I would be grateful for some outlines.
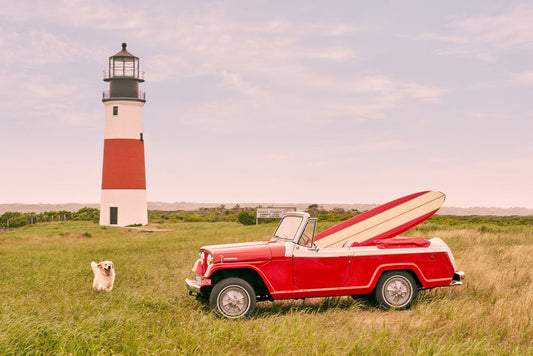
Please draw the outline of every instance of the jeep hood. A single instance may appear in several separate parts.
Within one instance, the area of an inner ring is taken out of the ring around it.
[[[276,241],[264,241],[262,242],[253,242],[239,243],[215,245],[205,246],[201,247],[201,251],[205,251],[213,255],[213,263],[223,263],[247,261],[270,260],[272,259],[271,245],[280,243]]]

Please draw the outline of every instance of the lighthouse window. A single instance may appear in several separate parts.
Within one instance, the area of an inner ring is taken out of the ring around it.
[[[118,115],[118,106],[113,106],[113,114],[114,116]]]
[[[143,142],[143,134],[141,131],[140,136],[140,141]]]

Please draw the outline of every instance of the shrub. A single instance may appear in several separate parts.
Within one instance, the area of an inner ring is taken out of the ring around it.
[[[10,228],[14,228],[42,222],[61,221],[73,220],[82,221],[90,221],[98,223],[99,219],[99,209],[83,207],[76,212],[62,211],[51,211],[40,213],[28,212],[24,213],[18,212],[7,212],[0,216],[0,227]]]
[[[256,217],[253,215],[245,211],[243,211],[239,213],[237,218],[238,222],[244,225],[254,225],[256,222]]]

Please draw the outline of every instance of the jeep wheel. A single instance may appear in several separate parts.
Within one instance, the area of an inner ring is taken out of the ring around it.
[[[227,278],[217,283],[214,287],[210,295],[209,300],[210,307],[220,316],[228,318],[237,318],[250,315],[254,311],[256,302],[256,296],[254,291],[250,284],[244,280],[239,278]]]
[[[402,271],[391,271],[383,274],[377,284],[375,292],[375,298],[377,303],[381,306],[386,308],[403,309],[408,309],[416,297],[418,292],[416,283],[412,276],[408,272]]]

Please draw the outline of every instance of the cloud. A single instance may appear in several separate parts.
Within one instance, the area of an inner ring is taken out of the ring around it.
[[[439,101],[446,91],[437,87],[414,82],[403,82],[386,75],[346,74],[343,66],[357,67],[357,54],[351,45],[343,45],[330,41],[307,41],[308,38],[327,36],[344,36],[358,30],[353,27],[340,24],[299,24],[286,21],[274,21],[252,24],[233,21],[216,13],[180,18],[170,27],[157,29],[157,34],[146,31],[146,35],[153,38],[158,49],[151,58],[149,66],[150,80],[160,83],[171,82],[179,78],[207,78],[213,86],[224,88],[230,99],[217,99],[184,112],[181,118],[185,124],[216,131],[225,130],[224,123],[232,123],[241,130],[254,129],[245,122],[256,120],[282,125],[288,118],[295,121],[314,122],[342,117],[355,120],[383,118],[410,99],[433,103]],[[320,69],[325,64],[329,66],[327,71]]]
[[[50,123],[54,126],[63,125],[79,127],[100,128],[101,110],[97,116],[95,110],[87,110],[87,102],[86,91],[83,83],[76,82],[76,78],[68,81],[60,80],[56,77],[47,74],[21,73],[13,74],[0,69],[0,74],[3,79],[0,83],[0,111],[8,113],[10,117],[18,117],[17,123],[21,124]],[[22,103],[17,106],[13,103]]]
[[[86,74],[92,70],[91,62],[100,61],[108,55],[100,50],[75,41],[71,36],[46,28],[38,30],[28,25],[28,28],[18,29],[13,28],[8,31],[4,28],[0,28],[0,44],[3,54],[0,58],[0,74],[3,78],[0,82],[0,109],[11,116],[18,117],[20,122],[59,123],[69,126],[95,127],[96,119],[93,111],[84,112],[88,105],[87,88],[91,86]],[[98,100],[98,90],[93,94]],[[13,103],[24,103],[17,106]]]
[[[292,124],[318,124],[323,125],[339,119],[352,122],[373,119],[383,119],[409,99],[431,102],[437,102],[446,91],[438,88],[418,84],[395,81],[385,76],[367,76],[352,78],[331,78],[308,72],[302,72],[296,74],[276,77],[280,84],[268,88],[259,86],[253,82],[244,80],[239,74],[224,73],[220,78],[241,95],[240,99],[234,98],[213,102],[191,108],[180,115],[180,120],[184,125],[211,132],[222,132],[231,133],[254,131],[259,127],[276,129],[287,126],[288,121]]]
[[[4,17],[10,21],[28,23],[44,21],[51,24],[78,28],[103,29],[109,30],[114,29],[142,29],[145,24],[145,17],[142,11],[137,9],[137,6],[121,6],[113,2],[100,0],[89,1],[79,0],[57,1],[28,1],[21,0],[11,3],[7,6],[0,7],[0,17]]]
[[[45,30],[33,30],[14,32],[5,32],[0,29],[1,46],[3,47],[4,53],[0,58],[0,62],[4,67],[11,68],[18,68],[13,72],[26,72],[29,70],[36,70],[38,66],[49,64],[60,64],[64,65],[73,62],[86,62],[92,60],[100,60],[106,56],[102,51],[71,40],[67,37],[60,37],[56,34]]]
[[[405,90],[405,96],[411,97],[415,99],[419,99],[426,102],[438,102],[442,96],[444,96],[447,92],[446,90],[434,86],[424,85],[413,82],[408,82],[406,83],[398,83],[400,90]]]
[[[533,14],[533,6],[524,4],[520,6],[515,7],[509,11],[500,14],[494,15],[477,16],[453,22],[452,26],[463,32],[474,36],[474,41],[486,44],[495,44],[498,48],[505,49],[520,47],[531,48],[533,44],[531,42],[533,39],[533,24],[531,21]]]
[[[528,85],[533,85],[533,70],[529,71],[514,74],[513,76],[514,80],[520,83]]]
[[[193,107],[185,108],[180,114],[180,123],[211,132],[237,131],[246,132],[255,130],[258,124],[267,122],[271,128],[285,127],[289,120],[300,123],[322,123],[339,119],[354,120],[382,119],[409,100],[435,103],[447,92],[439,88],[414,82],[403,82],[386,75],[346,74],[343,66],[357,66],[358,54],[351,42],[338,41],[365,30],[343,22],[323,23],[300,23],[277,19],[250,23],[231,19],[216,11],[185,13],[170,20],[167,14],[131,9],[124,5],[99,1],[92,2],[67,1],[48,6],[46,2],[18,2],[13,8],[0,10],[4,16],[8,15],[12,21],[34,22],[38,20],[73,29],[85,28],[113,30],[143,28],[135,37],[151,50],[145,68],[151,83],[166,85],[178,79],[191,78],[205,79],[208,85],[224,92],[221,98],[207,98]],[[82,99],[78,84],[65,78],[52,78],[42,74],[46,65],[66,65],[83,61],[98,62],[110,54],[74,41],[72,37],[45,25],[44,29],[28,28],[21,31],[0,32],[4,48],[10,48],[0,60],[10,70],[5,73],[9,78],[4,84],[6,94],[16,86],[16,93],[9,94],[0,105],[7,106],[15,98],[30,97],[36,110],[29,109],[31,115],[49,116],[80,125],[80,120],[69,120],[70,115],[61,114],[68,111],[57,98],[69,98],[70,106]],[[12,75],[18,72],[27,73],[22,76]]]
[[[464,44],[468,44],[470,40],[464,37],[454,36],[443,35],[432,33],[425,33],[421,35],[422,39],[435,41],[448,43],[461,45]]]
[[[230,72],[242,71],[267,72],[290,72],[294,70],[294,65],[302,66],[304,61],[349,62],[357,59],[357,53],[351,47],[334,44],[330,41],[316,41],[317,37],[329,36],[340,37],[357,30],[352,26],[337,24],[299,24],[278,20],[273,20],[261,23],[250,23],[234,21],[216,13],[205,13],[178,17],[175,22],[164,27],[157,27],[154,22],[149,25],[143,35],[154,43],[158,49],[155,53],[153,64],[150,69],[152,73],[151,78],[155,80],[170,80],[177,77],[218,74],[223,71]],[[303,44],[310,38],[315,39],[314,43]]]
[[[449,22],[447,28],[447,33],[424,33],[420,38],[446,44],[447,47],[436,49],[434,54],[441,55],[450,55],[460,57],[468,57],[487,62],[493,62],[498,60],[502,54],[515,50],[532,51],[533,45],[533,5],[527,4],[521,4],[504,10],[496,14],[479,15],[463,18],[457,18]]]

